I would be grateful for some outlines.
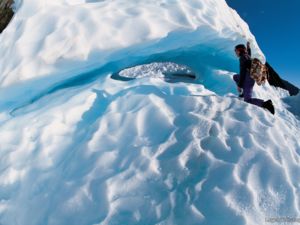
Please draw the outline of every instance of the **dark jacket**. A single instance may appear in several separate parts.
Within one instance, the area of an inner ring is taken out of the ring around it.
[[[247,53],[241,53],[239,60],[240,62],[240,79],[238,85],[241,88],[243,88],[246,77],[249,79],[250,77],[251,58]],[[251,55],[251,50],[250,48],[250,53]],[[249,51],[247,48],[248,52],[249,52]]]

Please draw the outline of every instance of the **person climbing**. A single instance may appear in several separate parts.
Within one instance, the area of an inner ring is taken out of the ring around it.
[[[240,66],[240,73],[233,76],[233,78],[237,85],[238,92],[241,94],[238,96],[244,98],[244,101],[255,105],[266,109],[272,113],[273,114],[275,114],[275,110],[273,104],[271,100],[264,101],[260,99],[254,98],[252,98],[253,90],[253,89],[255,82],[250,76],[251,60],[251,51],[250,44],[251,43],[247,42],[247,48],[244,44],[240,44],[236,46],[235,47],[235,53],[238,58],[239,58]]]

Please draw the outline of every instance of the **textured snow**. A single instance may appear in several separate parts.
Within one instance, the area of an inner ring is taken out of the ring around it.
[[[142,78],[144,77],[161,78],[165,77],[166,74],[177,74],[194,75],[192,71],[192,70],[185,66],[170,62],[159,63],[155,62],[155,63],[146,64],[144,65],[140,65],[130,68],[124,69],[117,74],[121,77],[130,78]]]
[[[300,142],[300,123],[296,116],[300,97],[288,98],[286,92],[266,85],[262,87],[255,86],[255,96],[266,100],[272,98],[276,108],[276,116],[262,109],[244,102],[237,98],[232,76],[238,69],[238,62],[232,51],[235,44],[251,39],[254,55],[265,59],[247,25],[223,0],[191,0],[187,1],[161,0],[137,1],[47,0],[24,0],[16,3],[16,16],[0,37],[0,138],[0,225],[31,224],[190,224],[250,225],[265,224],[266,218],[281,217],[299,217],[300,213]],[[194,83],[178,82],[167,82],[160,76],[164,67],[170,70],[178,67],[184,70],[188,68],[198,76]],[[127,82],[111,79],[111,75],[121,71],[134,79]]]

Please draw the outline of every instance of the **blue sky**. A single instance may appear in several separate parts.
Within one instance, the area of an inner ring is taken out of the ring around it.
[[[260,47],[266,56],[267,60],[283,79],[285,79],[300,87],[300,0],[226,0],[229,6],[235,9],[248,24]]]

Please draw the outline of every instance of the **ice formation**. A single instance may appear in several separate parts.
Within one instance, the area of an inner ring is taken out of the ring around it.
[[[300,125],[294,109],[299,96],[287,98],[287,93],[269,86],[255,87],[256,96],[265,99],[272,99],[276,108],[276,116],[262,109],[237,99],[232,76],[238,69],[238,62],[232,51],[235,45],[250,39],[254,55],[264,61],[264,57],[246,23],[222,0],[151,0],[147,1],[121,0],[108,1],[76,0],[24,0],[16,3],[16,13],[11,23],[0,36],[0,138],[0,225],[15,224],[173,224],[229,224],[264,224],[269,217],[297,217],[300,213],[300,156]],[[167,83],[157,75],[157,66],[172,63],[191,69],[197,76],[195,83]],[[138,69],[138,78],[126,82],[111,79],[112,74],[130,68]],[[149,65],[145,72],[142,65]]]

